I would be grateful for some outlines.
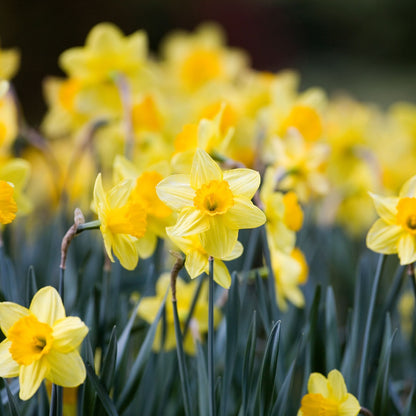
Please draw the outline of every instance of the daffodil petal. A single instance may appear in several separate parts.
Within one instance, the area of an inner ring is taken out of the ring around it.
[[[12,356],[9,350],[12,342],[6,339],[0,343],[0,377],[8,378],[15,377],[19,375],[19,364],[13,360]]]
[[[338,411],[340,416],[356,416],[359,414],[361,407],[358,401],[352,394],[348,393],[347,396],[346,400],[339,404]]]
[[[305,299],[303,294],[301,290],[296,286],[291,286],[293,287],[289,287],[285,290],[284,297],[285,297],[294,305],[299,308],[303,307],[305,303]]]
[[[207,231],[210,227],[209,220],[197,210],[193,207],[189,207],[182,210],[176,223],[170,230],[170,233],[175,236],[186,236],[190,235],[197,234]]]
[[[382,197],[375,194],[369,193],[372,198],[377,212],[380,217],[390,224],[394,224],[396,221],[397,207],[398,201],[399,203],[399,198],[395,197]]]
[[[409,197],[416,197],[416,175],[415,175],[406,182],[405,183],[402,187],[400,191],[399,196],[400,198]]]
[[[56,289],[50,286],[48,286],[39,290],[34,296],[31,302],[29,310],[37,317],[40,322],[48,323],[52,328],[56,321],[60,319],[65,318],[65,311],[63,303],[61,298]]]
[[[53,331],[52,335],[54,340],[53,348],[62,353],[66,353],[71,351],[77,348],[81,343],[87,334],[88,330],[87,326],[77,317],[70,316],[63,319],[56,323],[53,327]]]
[[[174,210],[179,211],[186,207],[192,206],[195,195],[195,190],[190,185],[189,175],[179,174],[169,176],[161,181],[156,187],[156,192],[161,201]]]
[[[213,180],[222,180],[222,172],[218,164],[210,157],[208,153],[203,150],[198,148],[195,153],[192,165],[190,177],[190,183],[193,189],[199,189],[202,185],[207,183]]]
[[[195,278],[202,274],[205,271],[207,271],[208,265],[208,259],[207,255],[204,255],[196,250],[191,250],[186,256],[185,263],[185,267],[188,273],[191,278]]]
[[[319,373],[312,373],[309,378],[308,383],[308,392],[312,394],[320,394],[324,397],[329,397],[329,392],[327,383],[327,379],[321,374]]]
[[[369,231],[367,235],[366,241],[367,247],[376,252],[386,254],[392,254],[397,252],[397,246],[401,235],[403,231],[402,227],[395,225],[390,225],[386,223],[383,219],[378,219],[372,226]]]
[[[101,174],[100,172],[97,176],[94,187],[93,194],[93,207],[96,212],[98,212],[98,206],[103,204],[106,208],[108,205],[107,200],[105,194],[102,183],[102,179]]]
[[[214,272],[214,279],[218,284],[228,290],[231,285],[231,277],[227,267],[222,260],[214,260],[213,270]]]
[[[112,249],[114,254],[118,259],[123,267],[128,270],[134,270],[136,267],[139,260],[139,255],[137,242],[136,238],[126,234],[113,234],[113,240]]]
[[[260,183],[260,174],[256,171],[249,169],[239,168],[241,169],[234,169],[223,172],[223,179],[228,182],[231,192],[235,195],[240,195],[246,198],[251,199],[254,195],[259,187]]]
[[[234,199],[234,204],[224,215],[225,220],[227,224],[230,228],[236,229],[255,228],[260,226],[264,224],[266,220],[266,217],[263,211],[253,204],[249,199],[239,197]]]
[[[243,245],[239,242],[241,241],[237,241],[235,246],[230,254],[221,258],[221,260],[226,261],[234,260],[235,259],[239,257],[240,257],[244,250]]]
[[[30,311],[26,308],[22,306],[12,302],[0,302],[0,326],[2,331],[5,335],[7,337],[8,330],[21,318],[30,314]]]
[[[140,302],[138,309],[138,316],[139,316],[146,321],[150,323],[154,320],[161,305],[161,299],[155,298],[156,297],[149,298],[143,298]]]
[[[332,395],[334,396],[337,401],[341,401],[346,395],[347,394],[347,390],[344,379],[342,375],[339,371],[334,369],[335,370],[330,371],[328,375],[328,381],[330,385],[332,391]]]
[[[402,235],[399,239],[397,247],[397,252],[400,259],[400,264],[405,265],[410,264],[416,261],[416,240],[415,236],[406,233]]]
[[[137,241],[137,247],[139,255],[139,257],[145,259],[149,257],[154,253],[156,246],[157,242],[157,238],[155,234],[147,230],[144,236]]]
[[[28,400],[35,394],[46,375],[48,368],[44,357],[40,360],[35,360],[32,364],[25,366],[21,366],[19,376],[20,390],[19,397],[23,400]]]
[[[45,358],[47,358],[49,367],[49,371],[46,378],[53,383],[65,387],[76,387],[84,382],[86,375],[85,365],[78,351],[76,350],[66,353],[62,353],[52,349]]]
[[[116,185],[107,193],[107,197],[108,203],[111,208],[119,207],[125,205],[128,200],[134,185],[134,181],[131,179],[127,179],[120,182]]]
[[[209,219],[210,225],[209,230],[200,234],[201,244],[209,256],[220,259],[229,255],[237,242],[238,234],[238,230],[228,228],[223,217],[224,216],[216,216]]]
[[[121,40],[123,37],[123,35],[119,28],[113,24],[104,22],[97,25],[91,30],[87,37],[86,42],[89,48],[94,49],[97,53],[101,52],[102,53],[116,50],[121,44]]]

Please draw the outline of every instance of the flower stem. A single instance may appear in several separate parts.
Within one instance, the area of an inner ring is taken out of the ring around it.
[[[369,346],[370,335],[370,331],[372,323],[375,305],[376,298],[378,290],[380,279],[386,257],[387,255],[381,254],[378,261],[374,280],[372,289],[365,330],[364,335],[363,347],[362,351],[361,362],[359,371],[358,392],[358,398],[359,402],[364,401],[364,376],[366,368],[367,358]]]
[[[407,265],[407,274],[409,277],[415,298],[416,299],[416,279],[414,267],[414,263]]]
[[[209,395],[210,398],[209,403],[209,416],[215,416],[216,411],[215,400],[214,370],[214,277],[214,260],[211,255],[209,258],[209,300],[208,323],[208,373]]]

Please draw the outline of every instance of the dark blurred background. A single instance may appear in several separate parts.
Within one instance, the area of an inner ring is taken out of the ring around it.
[[[274,71],[293,67],[301,72],[302,88],[315,85],[322,86],[331,94],[340,90],[346,91],[359,100],[375,102],[383,106],[401,100],[416,102],[416,0],[191,0],[120,0],[116,2],[93,0],[72,0],[68,2],[53,0],[38,1],[16,0],[0,0],[0,39],[3,48],[19,47],[22,55],[21,67],[14,82],[29,122],[38,126],[46,108],[42,95],[42,79],[48,75],[63,75],[57,64],[59,53],[70,47],[83,45],[87,34],[94,25],[103,21],[114,22],[127,35],[139,29],[147,31],[152,51],[156,52],[161,39],[174,28],[193,29],[203,21],[212,20],[221,24],[227,33],[228,45],[245,49],[250,54],[254,69]]]

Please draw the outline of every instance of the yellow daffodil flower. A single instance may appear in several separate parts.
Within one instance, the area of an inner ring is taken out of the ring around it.
[[[398,197],[384,197],[373,194],[370,194],[372,198],[377,212],[380,217],[372,226],[368,232],[366,241],[368,248],[376,252],[387,254],[393,254],[397,253],[400,260],[400,264],[404,265],[412,263],[416,261],[416,175],[405,183],[401,189]]]
[[[20,55],[19,51],[15,48],[9,49],[0,49],[0,79],[10,80],[14,76],[18,69],[20,61]]]
[[[312,373],[309,378],[308,383],[308,393],[302,398],[301,407],[297,416],[315,416],[319,415],[344,416],[357,416],[361,408],[359,402],[352,394],[348,393],[342,374],[337,370],[331,370],[328,375],[328,379],[319,373]]]
[[[176,246],[186,255],[185,262],[185,267],[189,275],[192,279],[197,277],[204,273],[209,274],[209,256],[203,248],[197,235],[193,235],[184,237],[178,237],[171,234],[172,227],[168,227],[166,230],[169,237]],[[214,258],[214,279],[218,284],[227,289],[231,286],[231,277],[226,265],[225,265],[223,261],[228,261],[240,257],[243,251],[243,246],[238,240],[230,255],[219,259]]]
[[[87,83],[92,83],[108,81],[115,72],[119,72],[127,76],[135,76],[142,69],[147,58],[147,39],[144,31],[138,31],[129,36],[125,37],[118,27],[110,23],[100,23],[91,30],[87,37],[85,47],[78,47],[72,48],[64,52],[60,58],[60,65],[68,75]]]
[[[190,175],[181,174],[168,176],[157,185],[156,190],[159,198],[179,214],[177,222],[170,230],[171,235],[181,237],[198,234],[200,239],[201,245],[208,255],[219,259],[229,256],[237,243],[238,230],[242,228],[254,228],[264,224],[266,219],[264,213],[250,201],[260,185],[260,176],[258,172],[248,169],[236,169],[223,172],[217,163],[203,149],[197,149],[194,157]]]
[[[84,364],[77,349],[89,330],[78,317],[66,317],[64,306],[58,292],[53,288],[49,286],[39,290],[32,299],[29,309],[11,302],[0,302],[0,327],[6,338],[0,345],[0,376],[8,378],[19,376],[20,388],[19,396],[23,400],[28,400],[33,396],[45,378],[55,384],[65,387],[75,387],[84,382],[86,373]]]
[[[201,341],[202,336],[208,331],[208,298],[207,287],[204,282],[191,319],[189,329],[184,339],[184,349],[187,354],[191,355],[195,355],[196,351],[194,339]],[[152,297],[146,297],[141,300],[138,310],[138,316],[150,323],[154,321],[163,299],[170,284],[170,274],[163,274],[158,280],[156,286],[156,295]],[[169,296],[166,302],[165,309],[165,320],[166,324],[164,344],[162,346],[163,323],[159,321],[153,346],[154,351],[167,350],[173,350],[176,346],[173,312],[171,297]],[[179,319],[182,329],[187,319],[198,284],[196,280],[186,283],[181,279],[177,279],[176,284],[176,292],[178,313]],[[221,316],[220,312],[216,307],[214,310],[214,327],[218,324]]]
[[[14,191],[14,186],[8,182],[0,180],[0,224],[7,224],[12,222],[16,216],[17,209],[17,205],[13,197]]]
[[[116,185],[107,192],[104,191],[102,183],[101,174],[97,176],[94,188],[94,194],[93,207],[98,215],[100,222],[100,228],[104,241],[105,248],[110,260],[114,262],[113,253],[119,260],[122,266],[129,270],[133,270],[136,266],[139,258],[138,239],[144,237],[146,230],[146,211],[142,204],[137,201],[130,201],[132,186],[132,180],[127,180],[123,181]]]

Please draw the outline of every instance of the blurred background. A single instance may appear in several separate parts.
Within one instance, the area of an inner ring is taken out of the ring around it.
[[[73,0],[69,2],[50,0],[28,2],[24,0],[1,0],[0,5],[0,39],[2,48],[19,47],[22,57],[20,70],[14,81],[28,121],[35,126],[39,124],[46,108],[42,94],[42,81],[46,75],[62,75],[57,63],[59,54],[70,47],[83,45],[87,34],[94,25],[103,21],[114,22],[126,35],[143,28],[148,34],[151,50],[156,54],[161,40],[176,27],[192,31],[199,23],[209,20],[219,22],[226,31],[229,46],[242,48],[250,54],[253,69],[275,71],[288,68],[297,69],[301,74],[302,88],[316,85],[321,86],[331,95],[344,90],[361,101],[372,101],[386,108],[392,102],[404,100],[416,102],[416,50],[414,43],[416,36],[416,2],[412,0],[179,0],[120,0],[116,2],[97,0]]]

